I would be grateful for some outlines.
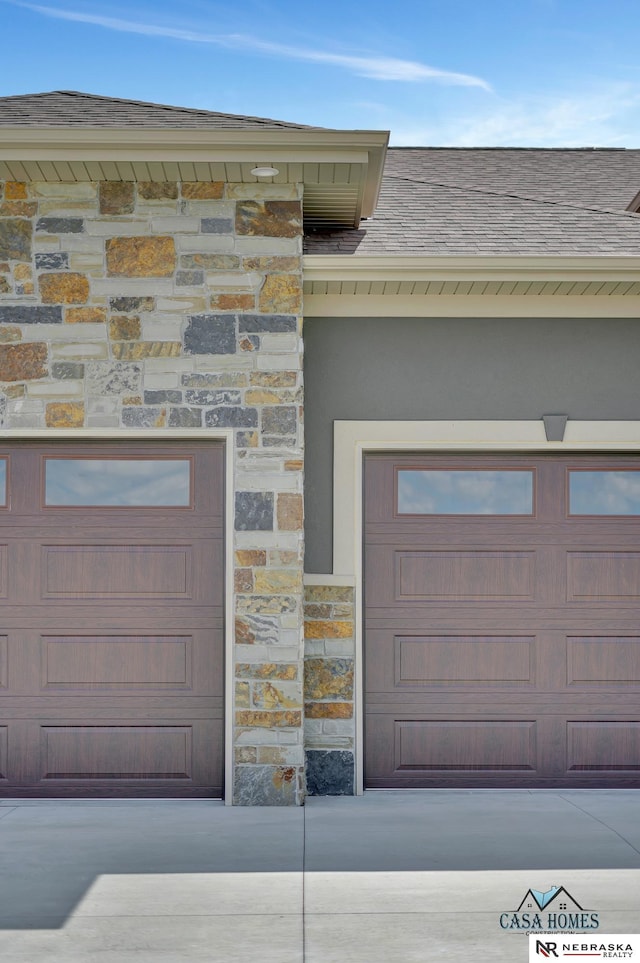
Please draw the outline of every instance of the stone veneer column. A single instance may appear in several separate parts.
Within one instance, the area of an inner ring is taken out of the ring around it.
[[[236,490],[228,495],[234,503],[235,599],[235,656],[234,801],[239,804],[300,804],[304,797],[302,721],[302,494],[301,185],[146,182],[0,184],[0,425],[6,429],[55,428],[143,428],[226,428],[233,429]]]
[[[305,717],[305,740],[307,771],[307,788],[310,795],[353,795],[355,791],[354,776],[354,754],[355,732],[354,707],[354,662],[355,652],[354,631],[355,619],[353,586],[305,585],[305,664],[304,681]]]

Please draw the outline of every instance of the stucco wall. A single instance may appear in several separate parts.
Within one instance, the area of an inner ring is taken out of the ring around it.
[[[305,476],[306,534],[305,572],[314,573],[332,572],[332,522],[333,420],[450,420],[539,419],[546,413],[563,413],[574,419],[632,420],[640,418],[640,395],[637,389],[637,371],[640,354],[640,326],[636,319],[482,319],[314,318],[305,320],[306,471]]]
[[[233,606],[235,691],[234,748],[233,798],[239,804],[299,804],[304,796],[302,669],[302,495],[301,186],[281,185],[117,181],[96,183],[0,183],[0,425],[17,439],[25,429],[77,429],[144,429],[152,436],[158,428],[232,430],[236,490],[227,494],[234,506],[233,544],[235,561]]]

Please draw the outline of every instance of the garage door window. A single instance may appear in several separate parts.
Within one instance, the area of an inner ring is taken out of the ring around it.
[[[623,470],[619,471],[569,471],[569,498],[571,515],[592,515],[601,516],[614,515],[619,516],[624,515],[635,516],[640,515],[640,470]]]
[[[403,469],[397,471],[397,514],[426,515],[531,515],[533,511],[533,472],[509,470],[427,470]]]
[[[45,506],[52,507],[90,506],[95,507],[188,507],[192,504],[191,485],[191,459],[151,459],[47,458],[45,462]]]

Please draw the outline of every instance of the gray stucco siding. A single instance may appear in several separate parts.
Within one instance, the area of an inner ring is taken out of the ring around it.
[[[546,413],[566,413],[571,420],[640,420],[640,392],[637,385],[640,360],[640,321],[633,319],[529,319],[311,318],[305,321],[305,426],[306,466],[305,489],[306,549],[305,570],[310,573],[332,572],[332,517],[333,421],[340,420],[538,420]]]

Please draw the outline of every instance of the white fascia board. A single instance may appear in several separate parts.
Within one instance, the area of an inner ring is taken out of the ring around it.
[[[640,280],[640,256],[463,256],[411,256],[397,255],[375,256],[341,255],[304,255],[303,260],[303,276],[307,281],[412,280],[418,281],[444,280],[448,281],[491,280],[527,281],[536,280],[627,280],[631,281]]]

